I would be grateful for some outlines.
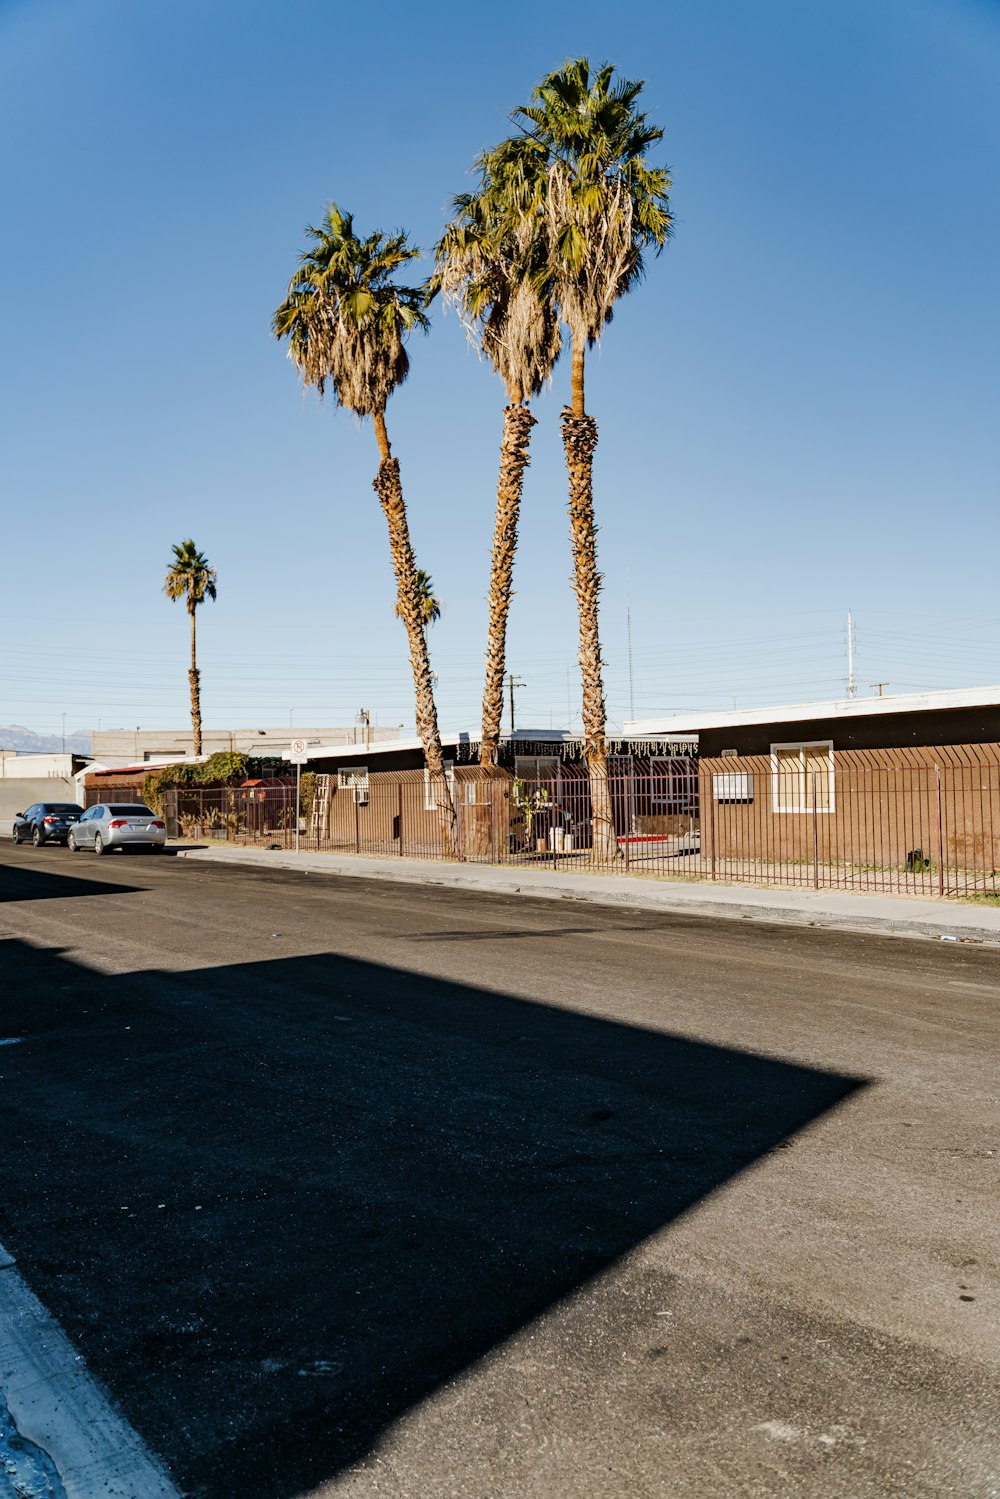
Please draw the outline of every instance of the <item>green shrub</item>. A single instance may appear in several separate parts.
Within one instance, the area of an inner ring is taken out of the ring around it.
[[[202,787],[238,784],[248,778],[251,767],[251,758],[242,753],[218,752],[199,764],[186,763],[167,766],[144,777],[142,788],[143,799],[158,812],[162,811],[162,794],[165,790],[180,787]]]

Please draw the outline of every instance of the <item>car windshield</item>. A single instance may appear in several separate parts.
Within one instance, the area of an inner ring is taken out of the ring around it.
[[[126,817],[154,816],[152,810],[144,805],[138,804],[131,804],[127,805],[110,805],[109,809],[113,816]]]
[[[80,814],[83,809],[77,804],[45,804],[44,809],[46,813],[67,815],[74,814]]]

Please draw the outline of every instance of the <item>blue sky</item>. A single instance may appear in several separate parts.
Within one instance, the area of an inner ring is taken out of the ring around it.
[[[858,621],[858,684],[887,680],[891,691],[1000,682],[996,548],[999,500],[1000,7],[993,0],[673,1],[619,7],[586,3],[289,8],[258,0],[0,0],[0,256],[5,328],[0,373],[5,559],[0,652],[0,719],[40,729],[184,725],[186,618],[159,593],[171,542],[191,534],[219,569],[219,599],[199,614],[204,707],[208,726],[349,723],[362,703],[383,723],[412,723],[412,693],[381,514],[370,486],[378,458],[371,428],[303,393],[268,324],[311,223],[334,197],[365,227],[405,227],[420,246],[431,245],[477,151],[506,133],[506,116],[545,71],[582,52],[640,78],[674,178],[675,240],[620,310],[590,362],[587,403],[601,430],[596,467],[609,721],[630,716],[625,620],[631,609],[635,713],[842,695],[847,609]],[[431,641],[445,727],[475,726],[479,710],[487,570],[503,392],[451,317],[437,314],[430,337],[413,342],[411,379],[388,408],[418,555],[446,604]],[[568,393],[568,364],[538,404],[509,646],[523,725],[578,723],[576,648],[558,413]]]

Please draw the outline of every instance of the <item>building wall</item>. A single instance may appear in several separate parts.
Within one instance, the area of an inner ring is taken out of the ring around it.
[[[499,768],[484,772],[478,766],[457,764],[454,770],[454,796],[462,840],[479,853],[507,854],[512,843],[548,844],[550,828],[573,834],[578,848],[589,844],[591,810],[589,776],[585,765],[560,759],[555,778],[521,782],[509,769]],[[412,853],[437,841],[439,825],[437,814],[424,806],[424,773],[411,762],[422,759],[421,751],[414,750],[378,756],[378,770],[369,772],[367,800],[357,800],[351,787],[336,788],[337,770],[330,771],[329,816],[319,836],[347,849],[373,842],[391,853],[399,851],[399,828],[402,824],[404,848]],[[615,823],[618,834],[656,835],[697,832],[697,762],[690,757],[658,757],[661,766],[653,776],[649,757],[613,760],[611,784]],[[386,759],[410,761],[409,766],[397,770],[383,769]],[[524,797],[531,799],[531,817],[524,816]]]
[[[22,754],[0,751],[0,780],[36,780],[52,777],[68,780],[77,768],[84,764],[84,757],[62,752],[33,754]]]
[[[972,869],[988,874],[1000,867],[1000,742],[861,751],[833,751],[832,806],[823,809],[826,790],[820,783],[816,810],[780,811],[775,804],[776,779],[769,754],[705,759],[700,763],[702,853],[737,866],[741,860],[779,864],[846,863],[874,868],[907,868],[918,859],[923,867]]]
[[[330,774],[336,777],[339,770],[349,766],[367,768],[374,774],[385,772],[418,771],[423,767],[424,757],[422,749],[409,748],[396,751],[381,751],[376,754],[367,753],[364,745],[358,745],[356,754],[347,755],[339,754],[335,757],[311,759],[305,768],[313,772]],[[445,749],[445,759],[451,758],[450,751]]]
[[[442,823],[436,810],[426,807],[427,794],[423,770],[370,774],[367,797],[356,797],[352,788],[336,787],[333,776],[326,814],[313,823],[319,841],[344,851],[373,850],[404,856],[417,856],[439,850]],[[512,809],[510,795],[513,778],[498,771],[484,777],[476,768],[458,766],[455,771],[453,794],[457,813],[460,844],[466,854],[507,852]]]
[[[80,788],[77,798],[85,807],[109,801],[142,802],[142,791],[143,775],[134,771],[117,774],[87,774],[76,782]]]
[[[328,797],[302,801],[301,846],[346,851],[416,856],[441,853],[441,822],[436,809],[427,806],[427,789],[422,771],[371,774],[367,788],[338,787],[332,776]],[[295,829],[295,785],[270,782],[235,787],[170,789],[162,797],[169,835],[200,838],[230,837],[266,845],[273,838],[286,843]],[[454,788],[461,846],[467,854],[506,853],[511,819],[510,794],[513,778],[498,772],[486,778],[473,768],[458,768]]]
[[[52,776],[42,778],[0,780],[0,835],[8,837],[13,818],[37,801],[78,802],[77,789],[72,779]]]
[[[280,754],[287,751],[292,738],[303,738],[315,744],[346,744],[364,740],[365,729],[352,725],[347,727],[319,728],[286,727],[263,729],[204,730],[202,738],[203,754],[234,752],[259,755],[267,751]],[[151,758],[192,756],[194,752],[192,732],[188,729],[169,731],[139,730],[93,731],[93,757],[107,765],[138,763]],[[399,737],[399,727],[371,727],[367,731],[371,743],[390,741]]]

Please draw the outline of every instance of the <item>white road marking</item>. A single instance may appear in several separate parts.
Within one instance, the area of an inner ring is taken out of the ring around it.
[[[17,1271],[12,1257],[0,1244],[0,1394],[20,1435],[52,1459],[67,1499],[180,1499],[180,1493],[87,1370],[81,1356]]]

